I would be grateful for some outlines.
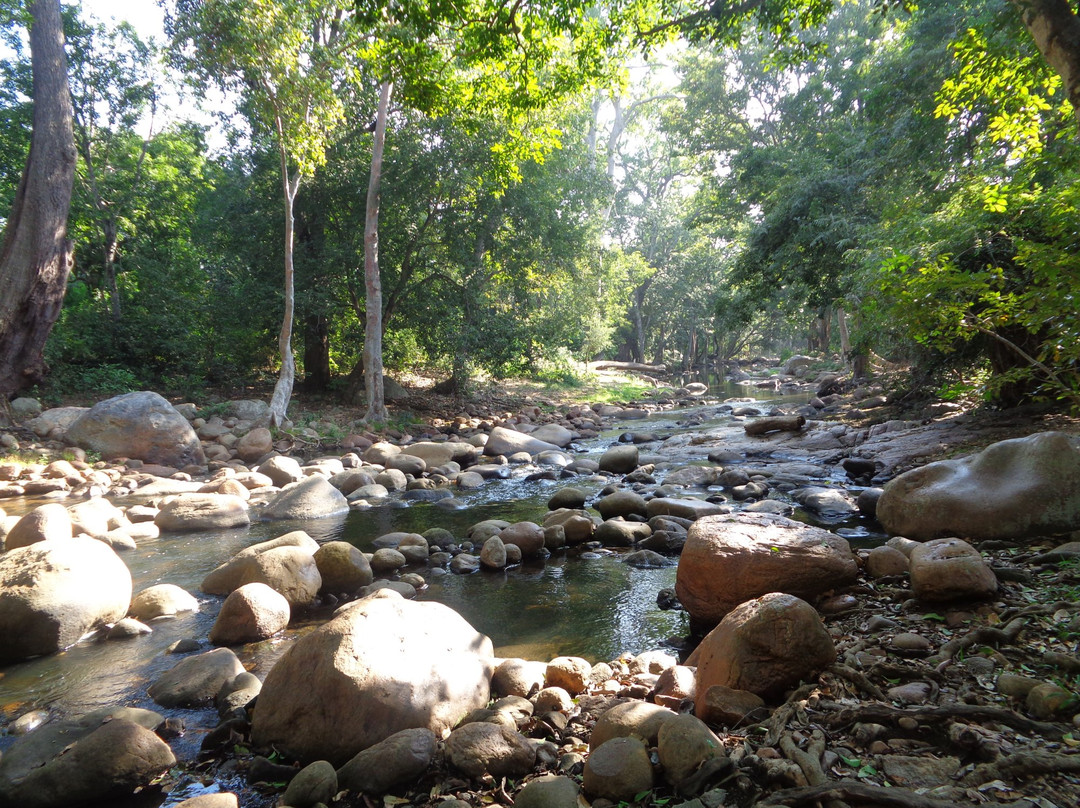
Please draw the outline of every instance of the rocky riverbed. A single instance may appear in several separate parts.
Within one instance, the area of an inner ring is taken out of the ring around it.
[[[1068,419],[1032,413],[961,415],[940,408],[898,419],[872,387],[837,395],[791,378],[788,402],[716,401],[695,387],[627,407],[524,408],[435,420],[407,435],[347,434],[340,450],[291,458],[299,446],[323,441],[316,429],[273,434],[258,427],[259,403],[239,402],[212,416],[141,393],[82,411],[38,413],[20,403],[24,426],[3,436],[42,460],[0,465],[5,551],[0,557],[0,805],[126,804],[291,806],[412,805],[651,805],[952,804],[1075,805],[1080,800],[1077,713],[1080,558],[1080,450]],[[510,636],[497,648],[458,611],[434,601],[445,580],[495,585],[529,570],[595,563],[659,572],[670,585],[646,596],[696,633],[604,659],[570,646],[538,659]],[[142,667],[146,691],[86,713],[56,690],[22,694],[9,685],[36,664],[96,643],[137,649],[150,633],[171,639]],[[480,500],[489,506],[516,485],[545,486],[536,516],[460,522]],[[220,536],[208,568],[178,571],[165,561],[171,538]],[[375,525],[367,553],[332,528],[360,514]],[[132,586],[134,559],[150,547],[163,573]],[[198,608],[202,633],[172,639],[169,630]],[[379,531],[383,516],[417,514],[413,529]],[[123,460],[88,462],[87,450]]]

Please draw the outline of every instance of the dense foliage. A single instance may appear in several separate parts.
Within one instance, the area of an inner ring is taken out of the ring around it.
[[[383,358],[390,374],[422,368],[461,385],[478,374],[533,374],[566,381],[579,372],[580,362],[602,356],[708,370],[759,352],[836,354],[859,371],[875,360],[915,364],[920,382],[950,394],[976,390],[1007,404],[1034,396],[1077,401],[1080,354],[1076,120],[1061,79],[1030,38],[1016,3],[1005,0],[955,0],[949,3],[801,0],[740,4],[736,16],[720,14],[720,4],[620,0],[599,4],[400,3],[301,3],[327,30],[308,55],[281,50],[311,32],[281,3],[183,2],[170,62],[131,28],[103,26],[71,8],[66,16],[80,165],[70,229],[77,253],[65,308],[47,349],[55,390],[98,394],[151,385],[179,395],[271,379],[279,367],[278,337],[288,293],[281,290],[283,166],[294,175],[296,352],[301,384],[361,401],[366,311],[364,224],[378,86],[393,79],[397,89],[387,122],[379,230]],[[29,139],[26,60],[11,27],[0,95],[0,198],[12,199]],[[231,89],[239,112],[220,130],[193,123],[164,99],[190,79]],[[241,41],[233,19],[193,11],[214,10],[277,23],[271,36],[253,27]]]

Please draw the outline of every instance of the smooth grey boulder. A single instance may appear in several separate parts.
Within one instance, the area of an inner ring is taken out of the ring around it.
[[[532,456],[545,451],[558,451],[560,447],[552,443],[503,427],[496,427],[491,431],[482,453],[488,456],[495,456],[500,455],[509,456],[519,452],[525,452]]]
[[[1057,432],[1046,432],[998,442],[974,455],[931,463],[904,473],[887,483],[877,503],[876,516],[888,533],[920,541],[955,536],[975,541],[994,539],[1017,539],[1068,532],[1080,528],[1080,436]]]
[[[391,591],[381,590],[370,597],[348,604],[329,622],[296,641],[267,673],[252,723],[252,742],[260,747],[272,746],[303,761],[325,759],[340,766],[359,752],[406,728],[427,728],[438,735],[455,724],[466,712],[487,705],[493,662],[493,644],[454,611],[438,603],[406,600]]]
[[[149,463],[176,468],[183,468],[190,465],[203,466],[206,462],[200,441],[190,423],[165,399],[156,393],[144,391],[120,395],[98,403],[78,418],[67,430],[65,440],[69,443],[100,454],[107,458],[119,457],[134,458]]]
[[[183,659],[153,682],[147,692],[155,702],[166,707],[205,707],[213,704],[219,692],[245,670],[237,656],[229,648],[219,648]]]
[[[310,519],[334,516],[345,514],[349,511],[349,503],[343,494],[331,485],[329,481],[320,475],[313,475],[298,482],[288,485],[268,501],[261,513],[265,519]]]
[[[151,730],[162,722],[162,716],[147,710],[121,708],[113,710],[100,710],[78,719],[48,724],[18,740],[0,759],[0,808],[62,808],[89,803],[100,804],[119,800],[146,785],[176,762],[172,749]]]
[[[95,539],[77,537],[44,541],[0,554],[0,662],[15,661],[59,651],[75,643],[87,632],[123,618],[127,613],[132,591],[132,579],[127,566],[108,545]]]

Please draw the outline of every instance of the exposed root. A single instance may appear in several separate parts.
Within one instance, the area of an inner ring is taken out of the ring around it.
[[[939,800],[924,796],[907,789],[898,787],[884,788],[848,780],[817,786],[786,789],[772,793],[756,803],[757,806],[793,806],[812,805],[818,802],[825,803],[834,800],[841,800],[853,804],[866,804],[888,808],[973,808],[972,803],[952,800]]]

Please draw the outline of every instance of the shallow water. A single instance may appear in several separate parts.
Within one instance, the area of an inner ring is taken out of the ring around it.
[[[174,640],[191,637],[205,641],[223,598],[199,594],[199,586],[206,573],[244,547],[301,528],[319,542],[343,539],[371,552],[373,538],[395,530],[418,532],[440,526],[463,538],[468,527],[484,519],[539,520],[547,510],[546,502],[559,487],[572,484],[594,494],[606,483],[596,480],[524,481],[528,469],[518,468],[513,479],[490,481],[478,490],[458,495],[467,507],[456,511],[425,503],[374,508],[331,520],[261,523],[239,530],[168,535],[140,543],[138,549],[122,555],[131,570],[134,592],[157,583],[174,583],[197,595],[202,607],[199,613],[153,622],[153,634],[128,640],[105,642],[90,638],[59,654],[0,668],[0,727],[31,709],[47,709],[51,714],[78,715],[99,707],[123,704],[155,708],[146,695],[147,685],[179,659],[163,653]],[[418,598],[441,602],[460,612],[475,628],[491,637],[499,655],[545,660],[565,653],[597,661],[660,647],[667,638],[685,636],[688,626],[684,613],[659,611],[655,600],[660,589],[674,586],[675,568],[640,570],[622,563],[620,553],[570,550],[511,569],[463,576],[418,570],[430,583]],[[622,431],[655,431],[664,436],[691,428],[697,430],[733,421],[716,413],[716,404],[696,410],[674,410],[643,420],[624,423],[579,448],[595,455],[614,442]],[[235,649],[246,666],[261,677],[295,638],[328,617],[329,609],[297,618],[284,636]],[[203,732],[217,723],[211,711],[179,710],[190,730],[174,747],[181,757],[191,757],[197,750]],[[858,519],[830,525],[831,529],[849,533],[853,544],[881,540]],[[14,740],[0,733],[0,749]],[[737,394],[749,397],[741,386]]]

